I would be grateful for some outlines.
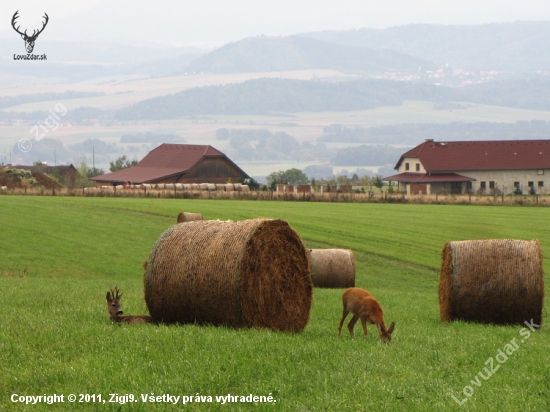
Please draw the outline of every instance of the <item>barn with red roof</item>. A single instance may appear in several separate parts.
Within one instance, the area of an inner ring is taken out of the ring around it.
[[[437,142],[428,138],[426,141],[403,154],[395,167],[399,174],[383,178],[387,181],[398,182],[399,190],[405,191],[409,194],[429,194],[442,192],[456,194],[471,193],[502,194],[517,193],[547,193],[550,183],[550,140],[479,141]]]
[[[147,154],[136,166],[91,178],[95,181],[97,186],[111,185],[153,183],[216,183],[239,182],[250,177],[224,154],[213,147],[208,145],[170,144],[164,143]]]

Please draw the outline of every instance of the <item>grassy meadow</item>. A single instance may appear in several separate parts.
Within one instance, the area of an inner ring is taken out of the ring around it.
[[[459,410],[549,410],[550,404],[549,326],[531,332],[521,325],[497,326],[460,322],[445,324],[440,322],[437,290],[442,249],[445,241],[490,238],[539,239],[546,256],[550,256],[550,209],[541,207],[372,204],[113,198],[0,196],[0,309],[4,315],[0,328],[0,411],[100,410],[115,411],[215,410],[349,411],[372,410],[404,411]],[[369,335],[366,339],[356,324],[356,337],[336,334],[341,312],[341,289],[316,289],[309,324],[300,334],[189,325],[122,325],[109,322],[104,297],[110,286],[118,285],[124,294],[122,303],[125,314],[146,314],[143,296],[142,265],[158,236],[172,224],[180,211],[203,213],[205,219],[236,220],[259,217],[286,219],[310,248],[350,248],[356,253],[356,285],[368,289],[384,306],[386,323],[397,322],[392,344],[382,344],[373,325],[368,325]],[[64,395],[65,403],[25,405],[23,396]],[[228,402],[228,396],[261,396],[277,402]],[[150,398],[164,395],[179,396],[178,405],[161,402],[150,403]],[[500,353],[509,349],[512,341],[519,347],[504,360]],[[68,395],[77,394],[77,401],[69,406]],[[494,373],[489,377],[484,369],[492,365]]]

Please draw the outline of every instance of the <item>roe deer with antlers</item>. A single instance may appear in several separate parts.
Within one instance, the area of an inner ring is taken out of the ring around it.
[[[111,288],[109,292],[108,291],[106,296],[107,302],[107,306],[110,319],[115,322],[119,322],[135,324],[142,323],[157,323],[152,317],[143,315],[137,316],[122,316],[123,312],[121,309],[120,300],[123,294],[119,293],[119,289],[116,285],[114,290]]]
[[[349,288],[342,294],[343,308],[343,312],[338,331],[340,337],[342,327],[345,319],[350,312],[353,316],[348,325],[348,329],[352,338],[354,335],[354,326],[359,318],[362,324],[364,335],[367,336],[366,322],[376,325],[379,331],[380,338],[384,341],[391,341],[393,331],[395,326],[395,321],[387,329],[384,320],[384,314],[381,306],[377,300],[370,293],[364,289],[358,288]]]

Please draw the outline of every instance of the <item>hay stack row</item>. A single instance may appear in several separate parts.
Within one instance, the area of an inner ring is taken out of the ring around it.
[[[181,183],[160,183],[158,184],[119,185],[117,186],[101,186],[100,189],[104,191],[133,190],[164,190],[195,191],[223,191],[230,192],[234,191],[239,192],[250,192],[249,186],[238,183],[219,184],[207,183],[192,183],[187,184]],[[97,188],[86,188],[83,190],[97,190]]]
[[[352,251],[343,249],[305,249],[300,238],[287,222],[281,220],[255,219],[236,222],[228,221],[204,221],[201,214],[182,212],[178,217],[178,224],[171,227],[160,236],[149,255],[144,276],[145,300],[151,316],[159,321],[264,328],[282,331],[300,332],[308,324],[313,287],[351,287],[355,285],[355,257]],[[439,291],[440,312],[442,321],[462,320],[505,324],[531,322],[541,325],[544,296],[544,278],[541,249],[538,241],[500,240],[449,242],[444,246]]]

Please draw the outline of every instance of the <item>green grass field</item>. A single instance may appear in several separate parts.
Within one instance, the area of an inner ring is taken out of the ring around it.
[[[109,198],[0,196],[0,309],[3,314],[0,330],[0,411],[100,410],[115,411],[213,410],[281,410],[285,411],[440,410],[548,410],[550,406],[550,336],[546,327],[532,332],[521,326],[496,326],[459,322],[444,324],[440,322],[437,290],[442,247],[446,241],[490,238],[539,239],[546,255],[550,254],[550,212],[547,208],[525,207],[412,205]],[[142,265],[158,236],[171,225],[180,211],[201,212],[206,219],[237,220],[259,217],[286,219],[310,248],[352,248],[356,255],[356,285],[370,290],[384,306],[387,323],[397,322],[392,344],[382,344],[373,325],[365,339],[356,325],[356,337],[337,336],[342,290],[315,289],[310,322],[301,334],[279,333],[266,330],[239,330],[222,327],[111,324],[105,310],[105,295],[110,286],[118,285],[124,293],[123,308],[126,314],[146,314],[143,296]],[[25,396],[63,395],[65,403],[24,405]],[[141,399],[167,395],[180,397],[177,405]],[[277,402],[245,402],[250,394]],[[512,341],[519,347],[505,359],[499,353],[510,350]],[[228,402],[228,395],[243,397],[244,402]],[[75,404],[69,404],[69,394],[78,395]],[[495,371],[490,377],[484,367]]]

